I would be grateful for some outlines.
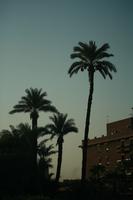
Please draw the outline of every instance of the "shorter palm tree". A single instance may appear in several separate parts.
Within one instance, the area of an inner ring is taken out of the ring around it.
[[[8,112],[11,114],[18,113],[22,112],[27,113],[27,112],[30,113],[30,118],[32,121],[33,139],[34,146],[34,150],[35,164],[37,160],[37,131],[37,123],[40,111],[47,112],[57,112],[56,108],[52,105],[50,100],[46,99],[47,95],[47,93],[46,92],[42,92],[42,89],[40,89],[34,88],[36,89],[30,88],[25,90],[26,94],[26,96],[22,96],[20,101],[14,106],[12,111]]]
[[[57,137],[58,153],[58,158],[56,174],[56,178],[55,178],[57,182],[59,181],[61,170],[62,159],[63,149],[64,136],[71,132],[75,132],[76,133],[78,132],[78,128],[77,128],[73,119],[67,119],[67,114],[58,113],[54,114],[51,118],[50,116],[50,120],[53,122],[45,126],[47,133],[52,134],[51,139],[55,136]]]
[[[46,142],[50,139],[45,139],[41,141],[38,146],[39,163],[39,169],[41,176],[42,179],[49,179],[53,173],[49,173],[49,168],[52,168],[53,167],[52,162],[52,158],[50,156],[58,152],[54,150],[54,148],[53,144],[52,144],[47,147],[46,144]]]

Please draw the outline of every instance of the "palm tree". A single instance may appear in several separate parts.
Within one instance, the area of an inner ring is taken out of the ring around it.
[[[40,89],[34,88],[36,89],[30,88],[25,90],[26,94],[26,96],[22,96],[20,101],[19,101],[17,105],[14,106],[12,111],[8,112],[11,114],[22,112],[29,112],[30,114],[30,118],[32,121],[32,125],[33,135],[34,135],[33,137],[35,153],[35,157],[37,157],[37,121],[39,116],[39,112],[41,111],[46,112],[57,112],[56,108],[52,105],[51,106],[51,101],[45,98],[47,95],[47,93],[46,92],[42,92],[42,89]]]
[[[111,80],[112,78],[112,76],[111,72],[116,72],[116,69],[114,65],[110,62],[104,59],[110,57],[114,55],[108,53],[107,50],[110,48],[108,43],[103,44],[100,48],[97,48],[97,47],[94,41],[90,41],[89,44],[85,43],[79,42],[79,46],[75,46],[73,49],[74,52],[71,54],[71,58],[74,59],[76,58],[80,60],[75,62],[69,67],[68,73],[70,76],[70,77],[74,74],[79,72],[80,70],[82,71],[87,70],[88,75],[88,79],[90,86],[89,90],[89,94],[87,108],[86,118],[84,136],[83,144],[82,151],[83,149],[82,168],[82,174],[81,178],[83,182],[86,180],[86,172],[87,152],[87,148],[89,129],[90,123],[90,119],[92,100],[94,88],[94,75],[97,70],[105,79],[107,75]]]
[[[54,174],[50,173],[49,175],[49,168],[52,168],[53,166],[51,162],[52,162],[52,159],[49,157],[52,155],[58,152],[54,150],[54,148],[53,144],[52,144],[47,147],[46,144],[46,142],[50,139],[45,139],[43,140],[38,144],[38,148],[39,162],[39,166],[41,177],[45,179],[49,179],[51,176],[52,175]]]
[[[61,170],[62,158],[63,148],[64,136],[71,132],[78,132],[78,130],[73,119],[67,119],[68,114],[57,113],[55,114],[51,117],[50,116],[50,120],[53,122],[49,124],[45,127],[47,131],[47,133],[51,133],[52,134],[51,139],[55,136],[57,136],[58,153],[58,158],[56,174],[56,178],[55,178],[57,182],[59,181]]]

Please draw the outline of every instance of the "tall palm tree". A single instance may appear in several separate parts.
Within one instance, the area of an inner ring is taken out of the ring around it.
[[[70,67],[68,71],[68,73],[70,76],[70,77],[74,74],[79,72],[81,69],[82,73],[84,70],[87,70],[88,75],[88,79],[90,86],[89,90],[89,94],[87,106],[86,120],[85,125],[84,137],[82,151],[83,149],[82,168],[82,174],[81,178],[83,182],[86,180],[86,172],[87,152],[87,148],[89,129],[90,123],[90,119],[92,100],[94,88],[94,75],[98,70],[105,80],[106,76],[109,76],[110,79],[112,79],[112,75],[111,72],[116,72],[116,69],[114,65],[110,62],[105,59],[114,55],[108,53],[107,50],[110,48],[108,43],[103,44],[100,48],[97,48],[97,47],[94,41],[90,41],[89,44],[81,42],[79,42],[79,46],[75,46],[73,49],[74,52],[71,54],[71,58],[74,59],[79,59],[79,60],[73,63]]]
[[[55,114],[51,117],[50,116],[50,120],[53,122],[49,124],[45,127],[47,131],[47,133],[51,133],[52,134],[51,139],[55,136],[57,136],[58,153],[58,158],[56,174],[56,178],[55,178],[57,182],[59,181],[61,170],[62,159],[63,149],[64,136],[71,132],[78,132],[78,130],[73,119],[67,119],[68,114],[57,113]]]
[[[52,105],[50,100],[46,99],[47,94],[46,92],[42,92],[42,89],[40,89],[34,88],[36,89],[30,88],[25,90],[26,94],[26,96],[22,96],[20,101],[14,106],[12,111],[8,112],[11,114],[22,112],[29,112],[30,114],[30,118],[32,121],[33,139],[35,154],[34,154],[37,159],[37,121],[39,116],[39,112],[41,111],[46,112],[57,112],[56,108]]]

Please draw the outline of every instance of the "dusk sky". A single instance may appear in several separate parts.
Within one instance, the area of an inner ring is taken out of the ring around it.
[[[61,113],[68,113],[68,118],[73,118],[79,130],[77,134],[73,133],[65,137],[61,178],[80,178],[81,170],[81,151],[78,147],[83,139],[86,110],[89,87],[87,72],[81,72],[71,78],[68,76],[67,72],[73,61],[70,58],[73,48],[79,41],[86,42],[92,40],[96,41],[97,47],[107,42],[110,46],[109,52],[115,54],[110,60],[116,67],[118,72],[113,75],[113,80],[108,79],[104,80],[100,74],[96,74],[95,79],[95,84],[91,118],[91,124],[89,137],[92,138],[96,136],[98,137],[106,133],[106,123],[130,117],[133,104],[133,11],[133,0],[0,0],[0,93],[0,130],[9,128],[9,125],[17,125],[21,122],[31,124],[28,114],[21,114],[8,115],[9,112],[25,93],[25,89],[31,87],[41,89],[47,92],[48,97]],[[49,121],[50,113],[41,113],[38,122],[39,126],[46,125]],[[56,165],[56,156],[54,156],[53,161],[54,166],[53,170],[55,173]]]

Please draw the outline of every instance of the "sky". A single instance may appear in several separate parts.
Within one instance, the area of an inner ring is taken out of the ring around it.
[[[132,21],[133,17],[133,0],[52,0],[0,0],[0,94],[0,130],[9,128],[9,125],[17,125],[21,122],[31,124],[29,115],[20,113],[12,115],[8,114],[14,105],[20,100],[21,96],[25,96],[25,89],[30,87],[35,88],[42,89],[47,92],[48,97],[61,113],[68,113],[68,118],[73,118],[79,130],[79,133],[72,133],[64,137],[64,143],[61,179],[73,179],[80,178],[81,174],[81,149],[78,147],[83,139],[87,100],[89,92],[89,85],[86,71],[79,73],[71,78],[68,75],[68,70],[73,61],[70,59],[70,55],[73,51],[73,47],[77,45],[79,41],[88,42],[91,40],[95,41],[98,47],[105,43],[109,43],[110,47],[109,52],[115,54],[110,60],[116,67],[118,72],[113,75],[113,80],[108,79],[104,80],[100,74],[95,74],[95,83],[91,117],[91,122],[89,138],[98,137],[102,135],[106,135],[106,123],[130,117],[132,112],[133,102],[132,78],[133,74],[133,25]],[[50,122],[49,119],[50,113],[41,113],[39,119],[39,126],[43,126]],[[56,168],[56,162],[57,156],[53,156],[53,163],[54,166],[52,170],[55,174]]]

